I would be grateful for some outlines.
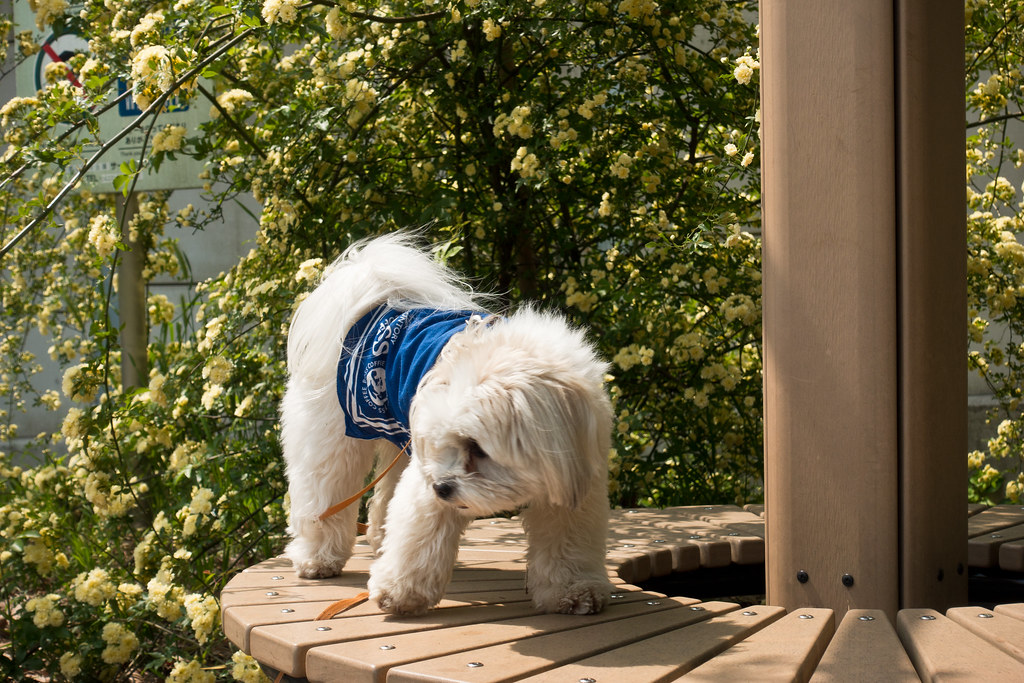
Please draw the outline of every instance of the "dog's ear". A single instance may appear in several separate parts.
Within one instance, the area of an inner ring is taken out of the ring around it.
[[[592,486],[605,486],[611,427],[611,408],[602,387],[589,385],[575,377],[548,377],[542,382],[544,386],[528,393],[530,402],[534,404],[528,412],[532,425],[524,425],[523,433],[537,435],[533,449],[546,484],[550,503],[574,509],[581,504]]]

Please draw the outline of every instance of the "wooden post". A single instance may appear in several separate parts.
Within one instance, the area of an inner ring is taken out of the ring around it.
[[[965,499],[966,403],[963,148],[962,43],[945,43],[955,18],[962,33],[962,7],[951,1],[899,0],[761,0],[764,258],[765,473],[767,528],[767,585],[769,602],[791,608],[807,605],[831,607],[840,618],[850,608],[878,608],[892,616],[907,601],[939,608],[966,598],[965,577],[956,570],[966,559]],[[928,14],[939,35],[904,24]],[[937,116],[940,123],[924,125],[915,117]],[[949,131],[958,110],[960,126]],[[912,81],[932,69],[923,83]]]
[[[900,471],[901,545],[901,607],[929,607],[940,610],[966,602],[967,528],[966,508],[967,450],[967,305],[965,200],[964,17],[962,1],[900,0],[897,15],[898,34],[899,188],[901,447]]]
[[[148,337],[146,284],[143,276],[146,254],[145,241],[131,240],[129,224],[138,211],[138,198],[134,192],[127,196],[117,195],[117,217],[124,233],[123,239],[129,249],[121,253],[118,268],[118,308],[121,326],[122,368],[122,391],[127,392],[137,388],[148,386]]]

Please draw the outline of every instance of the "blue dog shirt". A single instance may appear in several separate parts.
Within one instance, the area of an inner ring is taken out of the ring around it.
[[[361,439],[385,438],[401,448],[409,439],[409,413],[412,399],[422,378],[434,365],[442,349],[452,336],[465,329],[467,322],[474,316],[484,317],[489,314],[470,311],[440,311],[429,309],[415,309],[400,311],[381,306],[364,315],[347,333],[337,372],[337,394],[345,416],[346,435]]]

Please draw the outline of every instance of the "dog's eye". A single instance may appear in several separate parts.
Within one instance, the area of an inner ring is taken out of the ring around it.
[[[471,440],[467,442],[466,447],[467,455],[472,459],[484,459],[488,458],[487,453],[481,448],[477,442]]]
[[[479,462],[488,458],[487,454],[475,441],[471,440],[466,442],[465,448],[466,456],[466,471],[470,473],[477,472]]]

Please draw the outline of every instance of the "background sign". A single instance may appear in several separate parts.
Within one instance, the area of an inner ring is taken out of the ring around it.
[[[88,42],[74,33],[55,34],[51,32],[44,39],[38,54],[21,62],[16,68],[16,87],[18,96],[31,97],[45,85],[45,68],[55,62],[66,62],[76,54],[88,52]],[[82,185],[95,192],[115,192],[114,178],[122,174],[121,167],[122,163],[134,163],[136,167],[148,157],[146,134],[153,122],[148,119],[105,154],[89,171],[83,179]],[[199,175],[203,169],[203,163],[178,154],[174,160],[165,159],[157,172],[150,172],[147,164],[139,175],[135,187],[135,191],[151,191],[198,187],[202,185]],[[201,124],[209,119],[209,108],[199,98],[185,104],[175,98],[170,100],[165,111],[158,115],[152,130],[153,135],[169,125],[185,126],[187,136],[195,135]],[[100,140],[108,140],[122,130],[142,113],[130,97],[99,117]],[[35,17],[27,2],[14,2],[16,30],[35,30]],[[83,151],[87,158],[99,150],[97,145],[87,145]],[[68,78],[75,87],[81,87],[75,74],[68,68]],[[118,94],[128,89],[127,83],[118,82]],[[78,12],[78,7],[72,5],[67,12]]]

